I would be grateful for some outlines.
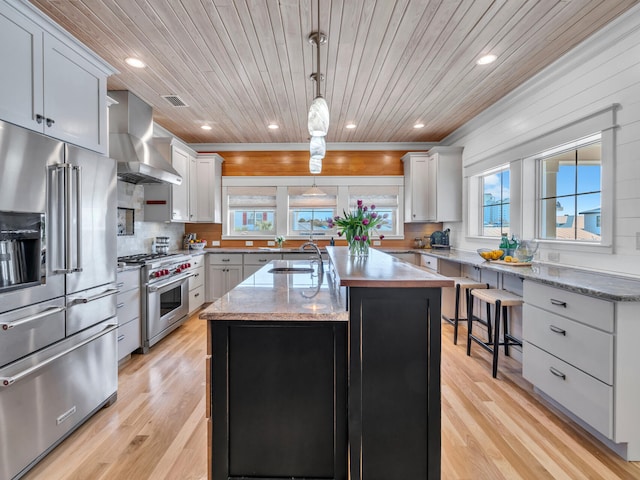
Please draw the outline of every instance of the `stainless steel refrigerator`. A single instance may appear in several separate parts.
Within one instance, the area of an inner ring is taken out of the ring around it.
[[[91,152],[0,121],[0,476],[0,480],[19,478],[43,456],[100,408],[115,401],[117,389],[116,290],[116,166],[113,160]]]

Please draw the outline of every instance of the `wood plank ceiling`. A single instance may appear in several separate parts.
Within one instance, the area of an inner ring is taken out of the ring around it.
[[[331,122],[327,142],[437,142],[638,2],[640,0],[320,0],[320,29],[329,39],[321,48],[321,72],[327,76],[320,88],[330,106]],[[306,39],[318,27],[317,0],[30,0],[121,72],[109,78],[109,89],[129,89],[154,107],[154,121],[189,143],[221,143],[306,142],[309,136],[306,127],[308,107],[314,97],[315,85],[308,77],[315,69],[315,49]],[[143,70],[134,69],[123,62],[129,56],[139,57],[149,66]],[[488,52],[499,56],[495,63],[479,67],[474,61]],[[162,95],[178,95],[188,107],[173,107]],[[271,121],[281,126],[276,130],[266,129]],[[209,132],[199,128],[205,123],[213,127]],[[344,128],[350,121],[358,126],[354,129]],[[423,129],[413,129],[415,123],[424,123]]]

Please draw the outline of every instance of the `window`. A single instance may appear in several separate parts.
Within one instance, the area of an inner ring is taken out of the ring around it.
[[[276,187],[229,187],[227,191],[228,217],[228,232],[230,235],[251,233],[253,235],[274,235],[276,231]]]
[[[268,177],[248,176],[226,176],[222,178],[223,239],[248,239],[271,240],[277,235],[282,235],[290,239],[308,239],[311,233],[316,238],[337,237],[337,231],[328,228],[328,219],[354,208],[359,198],[369,205],[374,204],[381,215],[387,214],[388,222],[378,231],[389,239],[402,239],[404,234],[403,211],[404,176],[393,176],[329,176],[316,178],[317,187],[327,195],[315,196],[304,195],[312,185],[311,177],[281,176]]]
[[[540,191],[538,203],[539,215],[538,235],[541,239],[595,242],[601,242],[601,209],[602,179],[601,141],[599,136],[587,139],[579,145],[572,145],[564,150],[558,149],[538,159],[538,166],[540,182]]]
[[[500,237],[503,233],[510,234],[510,172],[509,167],[502,167],[498,170],[492,171],[480,176],[480,189],[482,210],[481,215],[481,235],[491,237]]]
[[[303,187],[295,186],[290,186],[288,190],[289,218],[288,235],[298,236],[323,235],[331,231],[328,227],[328,219],[336,216],[337,194],[337,187],[322,187],[322,191],[326,194],[319,196],[308,196],[304,193],[309,190],[308,186]]]
[[[386,216],[386,219],[377,230],[380,234],[387,236],[397,234],[400,225],[398,204],[400,200],[399,189],[393,186],[353,186],[349,188],[349,210],[355,210],[357,207],[357,201],[361,199],[366,206],[375,205],[378,215]]]

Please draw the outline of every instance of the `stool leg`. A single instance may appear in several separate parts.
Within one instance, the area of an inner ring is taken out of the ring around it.
[[[501,302],[497,299],[495,306],[495,317],[494,334],[493,357],[492,373],[493,379],[497,377],[498,358],[499,352],[499,342],[500,324]]]
[[[458,329],[459,318],[460,296],[460,287],[459,283],[456,287],[455,302],[454,325],[454,336],[453,341],[454,345],[457,345]]]
[[[492,336],[491,314],[491,305],[488,303],[486,303],[487,326],[488,342],[491,342]]]
[[[505,356],[510,356],[509,351],[509,342],[508,337],[509,333],[508,320],[508,307],[502,307],[503,309],[503,323],[504,327],[503,330],[504,346]]]
[[[471,341],[473,318],[473,296],[470,288],[467,291],[468,298],[467,307],[467,356],[470,356],[471,350]]]

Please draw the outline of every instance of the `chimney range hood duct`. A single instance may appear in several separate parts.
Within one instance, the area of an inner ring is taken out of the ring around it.
[[[182,181],[182,177],[164,157],[156,150],[151,141],[153,131],[152,108],[131,92],[127,91],[109,91],[108,96],[119,103],[109,107],[109,156],[117,161],[117,175],[120,180],[135,184],[156,184],[160,183],[180,185]]]

